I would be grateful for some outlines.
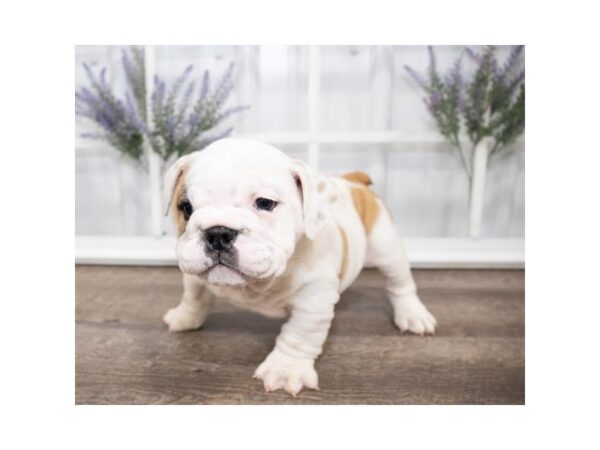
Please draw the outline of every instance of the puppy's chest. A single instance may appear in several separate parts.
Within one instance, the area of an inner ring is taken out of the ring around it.
[[[238,288],[215,286],[208,285],[208,288],[214,295],[234,305],[244,309],[259,313],[268,317],[277,318],[284,318],[289,315],[288,298],[292,295],[292,290],[286,286],[275,286],[262,290],[256,290],[249,288]]]

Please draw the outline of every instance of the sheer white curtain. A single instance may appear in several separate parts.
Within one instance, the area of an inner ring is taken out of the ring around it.
[[[391,144],[325,144],[321,146],[319,165],[322,172],[333,174],[354,170],[366,170],[375,181],[375,188],[386,200],[406,237],[466,237],[468,229],[468,182],[456,151],[440,138],[422,100],[422,94],[404,70],[405,63],[424,73],[428,63],[427,48],[418,46],[325,46],[320,49],[321,70],[320,131],[331,132],[397,131],[408,137]],[[301,46],[183,46],[156,48],[156,69],[161,78],[171,81],[190,64],[194,65],[194,76],[199,79],[206,68],[214,78],[221,75],[231,61],[235,62],[235,88],[229,103],[249,105],[251,109],[231,121],[236,134],[275,132],[306,132],[308,128],[307,96],[308,90],[308,48]],[[101,142],[82,139],[79,135],[91,129],[87,121],[76,119],[76,234],[102,236],[150,235],[148,176],[135,165]],[[482,233],[482,237],[524,237],[524,145],[522,139],[490,161],[487,179]],[[76,47],[76,84],[85,86],[86,80],[80,63],[86,62],[96,69],[107,66],[109,80],[119,92],[124,88],[120,47],[85,47]],[[451,47],[435,47],[439,66],[443,70],[451,65],[463,47]],[[279,146],[293,157],[307,160],[306,144],[287,144]],[[507,49],[499,48],[499,58],[506,57]]]

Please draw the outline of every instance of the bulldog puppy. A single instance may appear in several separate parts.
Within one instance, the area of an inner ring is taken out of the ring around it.
[[[180,304],[166,313],[164,320],[172,332],[197,329],[203,325],[215,298],[226,299],[237,306],[274,318],[287,318],[271,352],[255,371],[254,377],[262,379],[266,391],[282,389],[295,396],[303,387],[319,389],[315,361],[322,351],[340,294],[352,283],[364,266],[379,268],[385,276],[387,292],[394,311],[394,321],[400,330],[419,334],[434,333],[437,322],[418,298],[407,258],[390,214],[381,201],[368,187],[370,180],[366,174],[356,172],[339,177],[320,176],[304,163],[290,158],[275,147],[257,141],[242,139],[222,139],[208,146],[203,151],[184,156],[175,162],[165,176],[164,194],[168,212],[171,206],[178,234],[176,252],[183,279],[184,292]]]

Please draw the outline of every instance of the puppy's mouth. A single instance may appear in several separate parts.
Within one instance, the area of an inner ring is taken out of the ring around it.
[[[211,266],[207,268],[206,272],[208,281],[213,284],[234,286],[243,284],[247,282],[248,277],[239,267],[237,263],[237,254],[226,252],[217,252],[209,255],[213,262]]]
[[[220,261],[207,268],[207,272],[209,272],[214,269],[220,267],[228,269],[238,273],[242,276],[247,277],[245,273],[240,270],[240,268],[235,265],[230,264],[226,262]]]
[[[235,250],[232,252],[217,251],[215,252],[209,252],[208,255],[212,261],[213,264],[206,269],[209,270],[219,266],[223,266],[229,269],[242,273],[239,267],[238,262],[238,256]]]

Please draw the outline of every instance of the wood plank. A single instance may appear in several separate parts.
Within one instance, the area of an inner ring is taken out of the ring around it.
[[[391,309],[384,297],[381,275],[367,270],[341,298],[324,352],[317,364],[322,391],[303,391],[295,400],[283,392],[265,394],[260,382],[251,378],[253,371],[271,349],[282,322],[266,318],[220,303],[202,329],[194,332],[170,334],[160,320],[166,309],[177,304],[181,289],[181,275],[175,268],[99,267],[78,266],[76,270],[76,403],[81,404],[429,404],[524,404],[524,273],[520,271],[414,271],[422,298],[441,323],[435,337],[418,337],[399,333],[391,322]]]

